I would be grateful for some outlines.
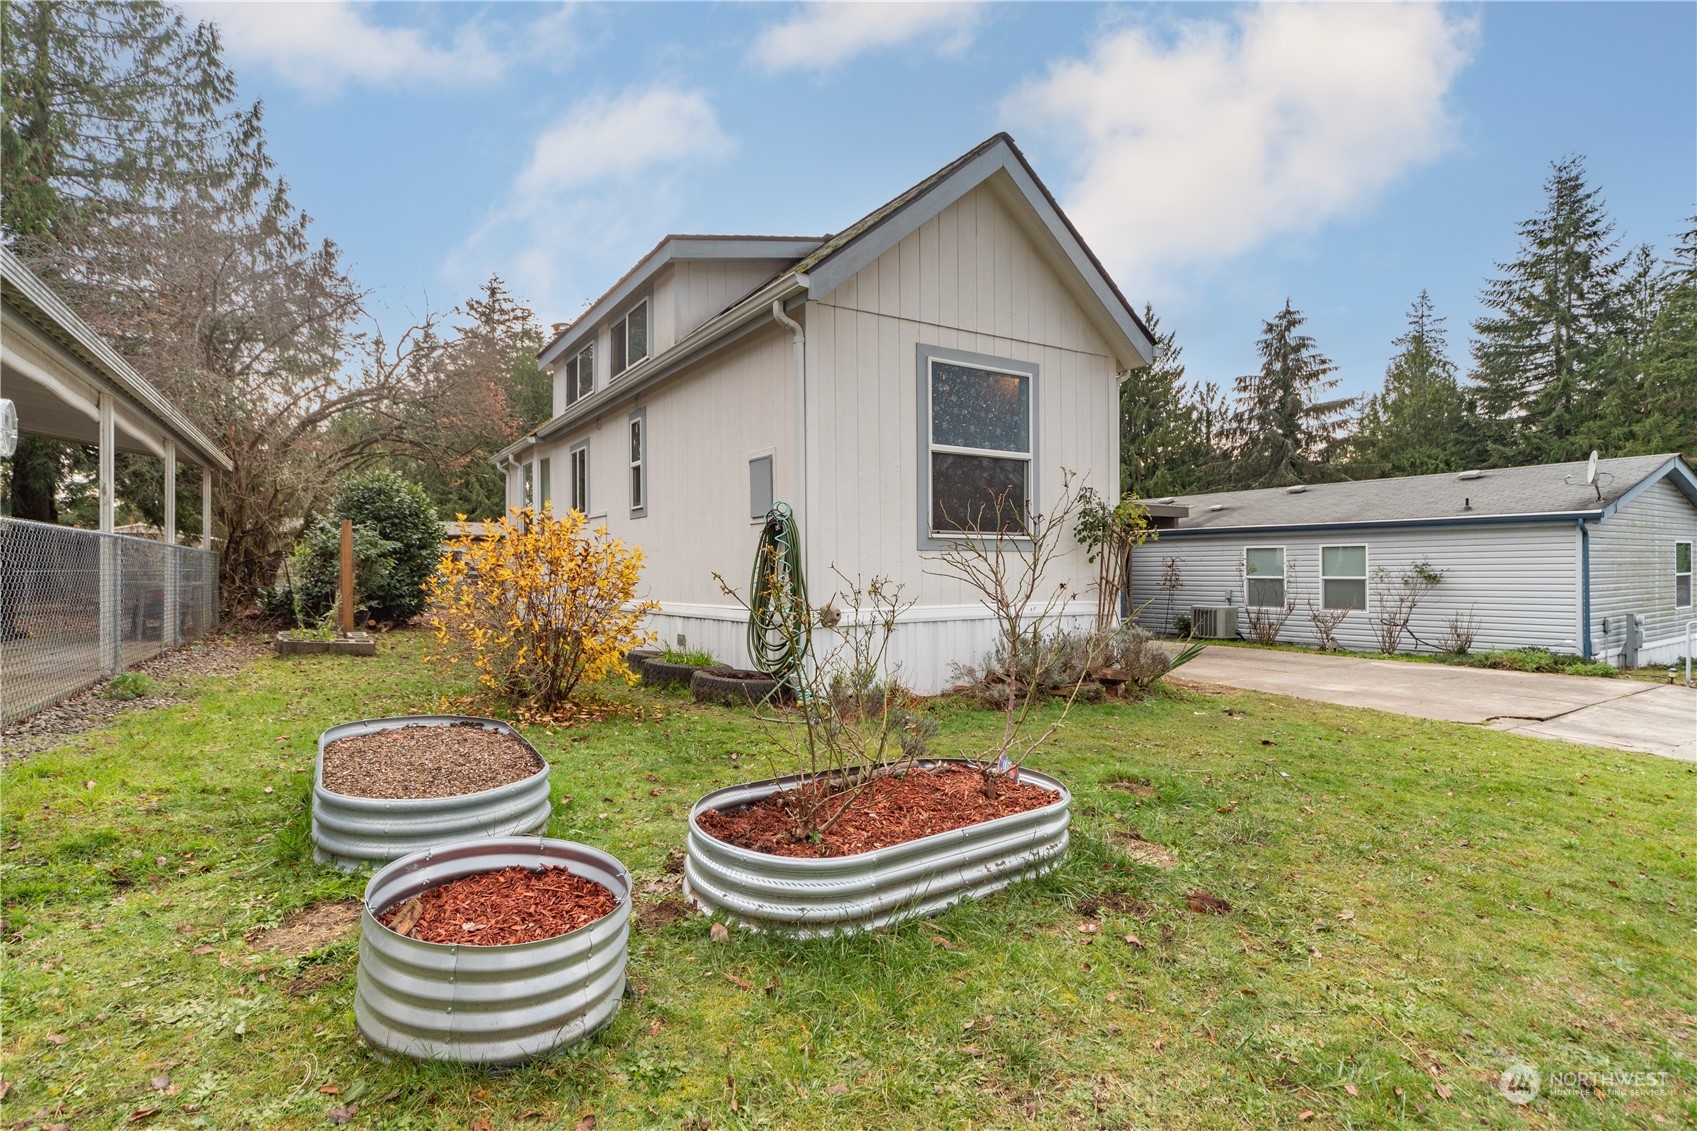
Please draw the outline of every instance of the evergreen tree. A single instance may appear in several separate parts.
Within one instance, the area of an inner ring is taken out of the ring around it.
[[[1333,459],[1337,455],[1346,413],[1355,398],[1320,399],[1322,394],[1338,386],[1333,362],[1319,353],[1312,339],[1298,331],[1307,319],[1287,301],[1283,309],[1266,323],[1257,348],[1263,360],[1260,371],[1236,379],[1237,402],[1228,431],[1232,459],[1224,477],[1227,487],[1242,488],[1277,486],[1319,481],[1334,476]]]
[[[1203,398],[1206,390],[1191,390],[1184,382],[1185,369],[1173,330],[1162,333],[1156,312],[1146,303],[1143,319],[1155,344],[1155,358],[1148,367],[1136,371],[1122,384],[1120,394],[1121,493],[1144,498],[1157,498],[1196,490],[1204,485],[1213,456]]]
[[[1640,361],[1642,375],[1637,417],[1633,433],[1634,449],[1644,453],[1681,452],[1689,459],[1697,454],[1697,217],[1692,218],[1692,227],[1683,234],[1675,253],[1674,264],[1646,338]]]
[[[1465,426],[1463,397],[1454,366],[1447,353],[1444,319],[1436,314],[1428,293],[1423,290],[1408,310],[1408,330],[1392,342],[1399,349],[1387,368],[1383,390],[1366,401],[1352,440],[1352,462],[1358,472],[1367,477],[1407,476],[1457,470],[1470,459],[1461,446]]]
[[[1476,321],[1473,354],[1481,411],[1489,428],[1490,458],[1499,465],[1579,460],[1604,440],[1601,407],[1619,358],[1616,340],[1625,322],[1619,291],[1624,264],[1597,189],[1587,187],[1582,159],[1575,157],[1556,163],[1545,184],[1547,199],[1543,212],[1520,225],[1521,247],[1516,260],[1498,265],[1504,276],[1488,281],[1481,300],[1492,313]]]

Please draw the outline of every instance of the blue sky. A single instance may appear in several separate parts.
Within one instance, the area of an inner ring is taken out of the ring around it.
[[[1647,241],[1664,255],[1697,209],[1697,4],[1276,5],[892,4],[592,4],[188,4],[190,16],[218,21],[246,99],[264,99],[269,141],[294,198],[339,245],[385,327],[460,301],[492,272],[502,275],[545,323],[571,319],[667,232],[818,234],[839,229],[998,130],[1009,129],[1134,304],[1150,301],[1182,346],[1190,377],[1222,383],[1253,367],[1260,324],[1291,297],[1351,393],[1376,390],[1409,301],[1425,287],[1449,322],[1453,354],[1462,358],[1483,281],[1517,249],[1516,225],[1538,211],[1551,161],[1583,154],[1625,246]]]

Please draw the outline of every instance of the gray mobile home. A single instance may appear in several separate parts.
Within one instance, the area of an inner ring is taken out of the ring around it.
[[[1472,650],[1532,646],[1612,662],[1662,663],[1684,654],[1686,625],[1693,620],[1692,561],[1697,534],[1697,476],[1677,454],[1598,459],[1593,473],[1585,462],[1207,494],[1158,501],[1188,511],[1133,556],[1132,589],[1142,625],[1169,632],[1181,615],[1222,635],[1249,636],[1248,618],[1290,608],[1280,641],[1316,645],[1321,639],[1310,610],[1346,612],[1334,635],[1346,650],[1377,651],[1372,619],[1404,573],[1424,561],[1444,577],[1419,606],[1403,650],[1434,650],[1447,644],[1458,629],[1473,632]]]

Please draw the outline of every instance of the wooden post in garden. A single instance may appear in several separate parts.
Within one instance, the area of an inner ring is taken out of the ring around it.
[[[345,637],[354,631],[354,586],[353,531],[351,519],[343,519],[341,525],[340,553],[339,603],[338,632]]]

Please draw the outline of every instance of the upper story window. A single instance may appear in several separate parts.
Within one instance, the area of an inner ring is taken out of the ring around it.
[[[648,317],[648,301],[645,299],[613,323],[611,330],[611,375],[616,377],[648,356],[649,350]]]
[[[566,403],[569,405],[593,391],[595,386],[595,367],[594,346],[592,342],[565,364],[565,387]]]
[[[1365,610],[1367,606],[1367,547],[1363,545],[1325,546],[1321,548],[1321,573],[1322,607],[1334,610]]]
[[[1692,541],[1680,541],[1675,543],[1675,608],[1689,608],[1693,605],[1692,582]]]
[[[1244,552],[1244,564],[1246,580],[1246,606],[1253,608],[1283,608],[1286,602],[1285,551],[1284,547],[1247,547]]]
[[[1023,531],[1033,492],[1033,424],[1035,367],[921,346],[923,425],[927,446],[922,474],[928,481],[928,532],[931,539],[944,538],[958,532]]]

